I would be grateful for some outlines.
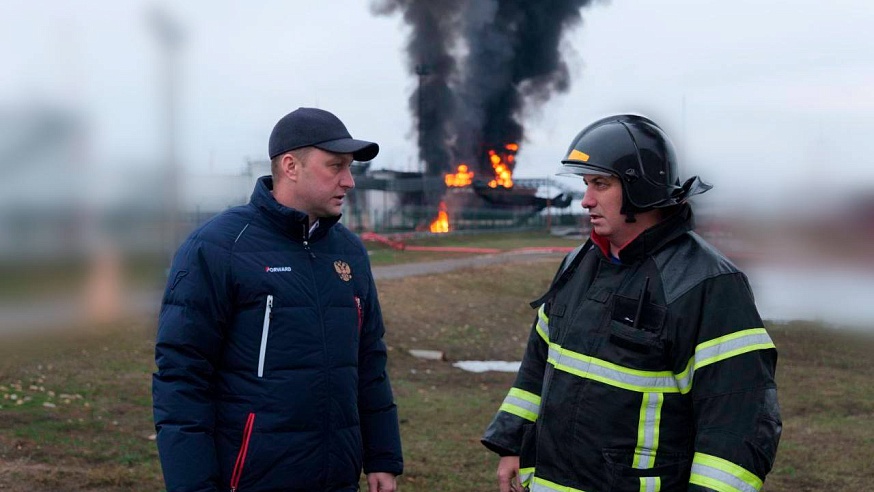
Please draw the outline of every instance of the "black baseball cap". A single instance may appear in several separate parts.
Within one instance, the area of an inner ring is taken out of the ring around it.
[[[301,107],[286,115],[277,122],[273,129],[269,139],[269,159],[298,148],[313,146],[333,153],[351,153],[355,161],[368,161],[373,159],[380,151],[377,143],[353,139],[345,126],[338,117],[331,113],[322,109]]]

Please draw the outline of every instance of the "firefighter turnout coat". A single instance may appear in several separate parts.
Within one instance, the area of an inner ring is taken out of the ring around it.
[[[484,445],[503,456],[520,455],[520,475],[530,491],[591,492],[622,491],[759,491],[773,464],[782,427],[774,379],[777,352],[759,316],[745,274],[692,231],[692,208],[683,204],[676,213],[642,234],[620,251],[619,261],[610,258],[606,241],[593,235],[595,247],[584,249],[562,286],[553,281],[552,293],[539,308],[516,381],[482,438]],[[565,259],[564,269],[574,256],[574,252]]]

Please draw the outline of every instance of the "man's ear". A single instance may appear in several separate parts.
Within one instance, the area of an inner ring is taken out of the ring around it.
[[[301,162],[290,152],[283,155],[280,162],[280,168],[284,176],[290,180],[296,182],[299,173]]]

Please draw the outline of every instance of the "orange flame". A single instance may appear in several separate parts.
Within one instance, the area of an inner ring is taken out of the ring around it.
[[[446,233],[450,231],[449,218],[446,209],[446,203],[441,201],[439,205],[439,210],[437,218],[431,223],[430,228],[431,233]]]
[[[499,186],[509,188],[513,188],[512,174],[510,167],[515,161],[515,153],[519,150],[519,145],[515,143],[509,143],[504,146],[505,151],[499,153],[494,150],[488,150],[489,162],[494,170],[495,176],[487,185],[494,188]],[[474,173],[464,162],[458,165],[455,173],[447,173],[444,177],[444,181],[447,187],[464,187],[472,185]]]
[[[504,147],[512,153],[502,155],[493,150],[489,150],[488,154],[492,166],[495,172],[495,178],[488,183],[488,187],[496,188],[500,186],[507,188],[513,187],[512,174],[507,164],[513,163],[515,159],[515,153],[518,149],[518,144],[510,143]]]
[[[457,168],[457,172],[454,174],[446,174],[444,180],[447,187],[462,187],[471,185],[473,179],[474,173],[470,171],[466,164],[462,163]]]

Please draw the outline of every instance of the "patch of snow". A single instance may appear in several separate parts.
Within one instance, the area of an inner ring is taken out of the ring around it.
[[[460,361],[453,363],[453,366],[469,372],[473,372],[477,373],[490,371],[507,372],[517,372],[521,364],[521,361]]]

